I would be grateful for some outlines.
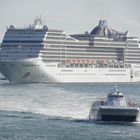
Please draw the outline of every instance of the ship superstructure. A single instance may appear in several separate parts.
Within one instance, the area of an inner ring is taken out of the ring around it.
[[[140,51],[139,42],[138,38],[128,36],[128,32],[121,33],[108,27],[106,20],[100,20],[99,25],[93,29],[90,33],[81,34],[67,35],[64,31],[60,30],[49,29],[46,25],[42,25],[41,18],[36,18],[33,25],[25,28],[17,28],[12,25],[8,28],[6,32],[3,40],[1,45],[0,56],[0,71],[9,81],[14,82],[37,82],[54,83],[87,82],[140,82]]]

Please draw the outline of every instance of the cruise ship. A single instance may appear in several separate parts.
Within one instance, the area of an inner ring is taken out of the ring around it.
[[[139,39],[128,35],[128,31],[124,32],[119,32],[111,28],[107,24],[107,20],[100,20],[98,25],[90,32],[86,32],[83,34],[76,34],[70,35],[66,34],[63,30],[51,29],[46,26],[42,24],[42,21],[40,17],[37,17],[32,24],[27,27],[19,28],[14,27],[16,26],[11,25],[8,27],[0,47],[0,71],[10,82],[15,83],[69,83],[76,83],[109,82],[140,82],[140,50]]]

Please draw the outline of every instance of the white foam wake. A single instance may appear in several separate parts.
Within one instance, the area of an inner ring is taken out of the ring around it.
[[[5,85],[6,89],[3,89],[3,93],[1,90],[0,95],[0,110],[17,111],[22,111],[42,114],[50,116],[54,116],[69,117],[77,119],[78,118],[85,119],[88,117],[89,113],[90,105],[94,97],[94,96],[80,92],[65,90],[61,86],[37,84],[31,84],[27,85],[10,85],[6,86]]]

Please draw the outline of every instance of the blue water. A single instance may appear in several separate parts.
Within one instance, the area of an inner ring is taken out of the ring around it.
[[[140,140],[140,123],[123,123],[118,124],[112,123],[103,123],[89,122],[88,118],[91,102],[97,99],[95,98],[105,97],[108,92],[113,88],[113,84],[49,84],[51,85],[43,84],[15,84],[17,85],[10,84],[6,81],[0,81],[0,140]],[[125,95],[128,100],[130,99],[136,102],[140,107],[140,84],[123,84],[119,86],[121,90]]]

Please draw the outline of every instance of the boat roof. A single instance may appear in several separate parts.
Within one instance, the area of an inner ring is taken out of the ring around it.
[[[108,97],[124,97],[122,93],[120,92],[116,93],[110,93],[109,92]]]
[[[124,97],[123,93],[122,93],[119,91],[118,90],[116,85],[112,91],[111,89],[111,91],[108,95],[108,97]]]

